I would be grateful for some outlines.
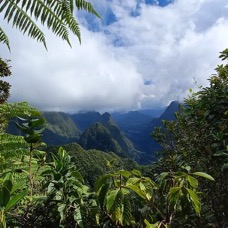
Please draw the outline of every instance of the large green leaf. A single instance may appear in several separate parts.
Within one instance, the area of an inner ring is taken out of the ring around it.
[[[131,176],[131,172],[124,170],[120,170],[116,173],[119,174],[127,178],[129,178]]]
[[[133,170],[130,172],[136,176],[141,177],[142,175],[140,171],[138,170]]]
[[[98,192],[103,184],[112,176],[111,174],[107,174],[102,176],[96,181],[95,188],[95,192]]]
[[[6,206],[5,211],[8,211],[11,207],[15,206],[18,202],[28,194],[29,190],[25,190],[20,193],[12,197],[9,201]]]
[[[192,202],[194,208],[197,214],[200,215],[201,207],[201,205],[199,199],[197,195],[193,190],[186,188],[186,189],[188,192],[190,196],[190,198]]]
[[[214,181],[214,178],[208,174],[203,172],[196,172],[192,173],[192,174],[203,177],[210,180]]]
[[[181,192],[181,187],[173,187],[171,188],[170,189],[168,194],[168,198],[171,206],[173,207],[178,204],[179,196],[182,191]]]
[[[38,127],[42,126],[45,122],[45,120],[42,116],[41,118],[33,119],[30,120],[28,126],[32,128]]]
[[[111,190],[110,193],[109,191],[107,196],[106,199],[106,207],[108,211],[110,211],[114,204],[118,194],[120,190],[121,189],[117,189],[115,190]]]
[[[4,187],[3,187],[0,192],[0,207],[6,207],[6,206],[10,199],[10,193],[8,189]]]
[[[108,183],[104,183],[100,189],[99,192],[98,198],[101,209],[102,208],[104,207],[104,203],[105,201],[106,195],[110,187],[110,184]]]
[[[13,174],[9,173],[5,176],[3,183],[3,187],[7,188],[9,192],[11,192],[13,184],[12,183],[12,175]]]
[[[129,185],[125,186],[133,191],[142,198],[145,199],[146,199],[146,192],[142,191],[138,186],[131,184],[127,184]]]
[[[198,180],[195,178],[189,175],[187,175],[187,180],[190,185],[194,188],[197,188],[198,186]]]

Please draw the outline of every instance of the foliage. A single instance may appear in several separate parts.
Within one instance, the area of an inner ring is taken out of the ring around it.
[[[228,184],[226,175],[227,159],[228,155],[227,151],[228,139],[228,118],[227,114],[228,108],[228,65],[221,64],[216,68],[217,74],[212,75],[209,80],[210,86],[205,88],[199,87],[199,91],[191,94],[185,101],[185,105],[181,108],[180,112],[176,113],[176,121],[164,121],[165,129],[157,128],[153,135],[163,147],[164,150],[156,169],[177,170],[183,165],[188,165],[195,168],[195,170],[200,169],[210,174],[215,178],[216,182],[212,183],[202,182],[202,188],[207,189],[203,198],[204,205],[202,206],[204,216],[200,218],[195,226],[201,226],[210,227],[210,224],[220,227],[226,227],[228,224],[227,220],[228,216],[227,188]],[[228,48],[219,55],[222,60],[228,60]]]
[[[38,41],[43,43],[46,49],[46,42],[44,33],[36,23],[38,20],[49,29],[56,35],[60,37],[64,40],[71,46],[69,38],[69,31],[78,37],[78,38],[81,43],[81,37],[80,32],[79,25],[77,21],[74,16],[74,9],[80,10],[82,9],[88,12],[93,14],[98,17],[100,17],[93,7],[91,3],[84,0],[60,0],[56,1],[44,0],[45,1],[37,0],[26,0],[20,1],[6,0],[4,1],[0,1],[0,13],[4,15],[4,19],[14,27],[18,28],[22,33],[27,33],[28,36]],[[5,43],[8,47],[10,49],[9,39],[3,29],[0,26],[0,42]]]
[[[62,146],[69,154],[72,158],[72,160],[76,169],[79,170],[83,177],[85,182],[86,183],[91,187],[93,188],[96,180],[98,177],[108,172],[110,172],[110,168],[112,170],[125,169],[129,170],[134,169],[139,167],[136,162],[130,159],[121,158],[119,157],[115,154],[111,152],[111,153],[95,150],[85,150],[79,145],[75,143],[70,143],[72,144],[67,144]],[[57,154],[58,148],[58,146],[48,146],[46,149],[48,155],[51,153]],[[113,163],[112,165],[110,164]]]
[[[93,194],[89,192],[89,187],[83,184],[83,179],[80,173],[75,169],[74,165],[71,161],[71,157],[67,153],[62,147],[60,147],[57,156],[53,155],[53,162],[49,163],[50,169],[41,174],[46,177],[47,193],[47,199],[52,206],[52,211],[59,211],[59,224],[65,225],[69,226],[72,222],[76,225],[74,226],[85,227],[83,226],[92,222],[96,223],[95,215],[96,209],[96,203],[94,200],[90,200],[90,195]],[[87,220],[82,218],[90,218],[88,222]]]
[[[228,130],[227,122],[228,108],[227,104],[228,92],[228,65],[219,65],[216,69],[218,73],[210,77],[210,86],[205,88],[200,87],[198,92],[194,93],[185,100],[185,104],[176,115],[176,121],[163,121],[164,127],[157,128],[153,134],[163,148],[162,156],[151,166],[142,168],[143,172],[150,175],[145,175],[140,172],[136,164],[129,160],[121,160],[113,153],[106,153],[94,150],[85,151],[77,144],[70,144],[59,148],[57,153],[52,154],[48,164],[46,160],[46,153],[39,150],[42,143],[42,133],[44,129],[45,121],[38,110],[31,107],[26,103],[16,104],[0,104],[0,115],[9,120],[13,117],[18,117],[16,123],[23,136],[14,136],[1,132],[0,164],[6,172],[1,174],[4,179],[0,179],[2,185],[0,191],[0,227],[6,227],[6,222],[11,227],[144,227],[164,228],[185,227],[227,227],[228,208],[227,201],[227,146]],[[14,150],[19,156],[13,156],[12,165],[20,164],[20,169],[9,168],[7,152]],[[106,113],[107,120],[103,126],[110,130],[120,133]],[[21,171],[28,181],[24,180],[14,172],[14,182],[12,181],[13,171]],[[219,56],[224,60],[228,60],[228,49]],[[90,186],[85,183],[79,171],[85,176]],[[92,184],[97,176],[96,186]],[[29,191],[31,197],[25,197]]]
[[[130,171],[122,170],[104,175],[99,178],[96,184],[95,189],[98,196],[98,203],[105,219],[103,222],[105,227],[113,223],[118,227],[126,226],[133,227],[139,227],[143,226],[143,223],[150,224],[150,222],[159,226],[157,227],[167,227],[173,223],[173,220],[176,215],[181,212],[185,215],[193,207],[196,214],[200,216],[201,206],[199,196],[199,192],[197,192],[198,184],[198,180],[193,176],[200,176],[211,180],[215,180],[211,176],[205,173],[199,172],[190,173],[190,167],[185,167],[182,172],[165,172],[160,174],[155,183],[150,177],[145,177],[137,170]]]
[[[4,103],[8,98],[10,94],[9,89],[10,91],[10,84],[8,82],[1,80],[0,81],[0,104]],[[9,60],[3,60],[0,56],[0,77],[6,77],[11,76],[12,72],[11,74],[10,66],[7,64],[9,64]]]
[[[5,133],[3,128],[1,133],[0,131],[0,137],[1,141],[0,148],[0,169],[5,169],[8,167],[12,167],[12,164],[14,164],[14,168],[16,168],[22,164],[17,162],[23,160],[25,155],[28,155],[29,148],[29,144],[25,141],[23,136],[13,135],[6,133]],[[0,105],[0,111],[1,117],[8,121],[14,121],[12,122],[19,121],[17,117],[22,118],[26,118],[37,119],[35,118],[41,115],[39,111],[37,109],[30,106],[26,102],[22,102],[20,103],[4,103]]]
[[[28,191],[29,190],[24,190],[18,193],[17,194],[17,190],[22,186],[20,185],[13,185],[13,178],[11,173],[9,173],[5,176],[0,192],[0,227],[2,228],[6,228],[6,220],[5,222],[6,213],[13,207],[23,198],[27,195]]]

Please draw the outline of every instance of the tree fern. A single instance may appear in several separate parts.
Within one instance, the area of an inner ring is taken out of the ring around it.
[[[81,36],[78,22],[77,21],[74,16],[74,12],[75,8],[78,10],[84,10],[95,15],[95,16],[100,17],[99,15],[93,7],[91,3],[83,0],[58,0],[54,1],[46,0],[26,0],[18,1],[10,0],[0,1],[0,13],[4,14],[4,19],[9,23],[10,23],[18,29],[23,33],[27,33],[28,36],[37,40],[38,41],[43,43],[46,48],[46,43],[45,36],[41,29],[37,26],[36,22],[39,21],[48,28],[51,29],[54,34],[60,37],[64,40],[71,46],[69,38],[69,33],[70,31],[77,36],[81,43]],[[4,43],[9,47],[9,41],[7,36],[4,32],[2,28],[0,28],[0,42]]]

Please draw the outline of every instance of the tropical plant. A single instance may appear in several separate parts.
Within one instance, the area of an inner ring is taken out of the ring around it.
[[[89,193],[89,187],[83,184],[83,179],[80,173],[76,170],[74,165],[71,160],[71,158],[65,150],[60,146],[57,156],[53,154],[53,162],[48,164],[50,168],[42,173],[43,176],[46,177],[46,181],[45,186],[47,186],[47,199],[48,205],[52,205],[51,211],[54,213],[58,212],[57,217],[58,225],[69,227],[71,223],[73,227],[93,227],[88,224],[96,225],[96,221],[97,207],[96,202],[93,198],[93,193]]]
[[[5,177],[0,191],[0,227],[2,228],[6,228],[6,218],[5,218],[8,211],[13,207],[23,198],[28,194],[28,190],[19,191],[17,190],[21,190],[22,185],[21,184],[15,185],[13,183],[13,177],[11,173],[7,173]]]
[[[12,26],[17,28],[23,33],[27,33],[28,36],[35,39],[40,42],[44,44],[45,48],[47,48],[46,44],[45,35],[36,22],[38,21],[42,24],[47,26],[54,34],[60,37],[64,40],[71,46],[69,38],[69,32],[71,32],[78,37],[78,38],[81,43],[81,37],[80,32],[79,25],[77,21],[74,16],[75,12],[75,9],[80,10],[84,10],[98,17],[100,17],[99,15],[93,7],[91,3],[84,0],[60,0],[56,1],[48,0],[22,0],[24,1],[16,0],[17,1],[9,0],[0,0],[0,14],[3,14],[4,18],[7,22],[12,24]],[[10,48],[9,40],[5,32],[1,26],[0,29],[0,42],[4,43]]]
[[[227,116],[228,106],[228,64],[225,65],[221,64],[216,69],[217,73],[212,75],[209,80],[210,86],[204,88],[199,86],[199,92],[192,92],[190,96],[185,101],[185,105],[182,106],[180,112],[176,113],[176,121],[164,121],[164,128],[157,128],[153,135],[163,147],[162,155],[160,160],[157,164],[157,169],[178,170],[183,165],[188,165],[194,168],[194,170],[200,169],[212,175],[216,181],[212,183],[202,181],[202,188],[206,190],[203,199],[204,204],[202,210],[203,215],[198,221],[197,226],[201,226],[210,227],[209,223],[219,227],[226,227],[228,224],[228,215],[227,188],[228,184],[226,175],[227,169],[227,161],[228,155],[227,151],[228,139],[228,120]],[[220,58],[223,60],[228,60],[228,48],[221,53]]]
[[[151,178],[142,176],[141,172],[137,170],[131,171],[121,170],[101,176],[96,183],[95,190],[98,197],[98,204],[101,210],[102,224],[104,227],[108,227],[112,224],[118,227],[141,227],[146,224],[147,227],[169,227],[181,216],[177,213],[187,216],[187,214],[193,207],[196,214],[200,216],[201,206],[199,192],[197,191],[198,185],[198,180],[194,177],[199,176],[212,180],[215,180],[209,175],[202,172],[190,173],[190,167],[183,167],[182,172],[164,172],[158,175],[156,183]]]

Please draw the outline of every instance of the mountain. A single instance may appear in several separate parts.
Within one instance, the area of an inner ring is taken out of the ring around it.
[[[42,113],[46,121],[47,127],[43,133],[43,141],[49,145],[60,145],[72,142],[76,142],[79,140],[81,132],[76,126],[75,124],[68,114],[61,112],[44,112]]]
[[[110,114],[106,112],[102,115],[101,116],[99,122],[98,122],[94,124],[83,132],[80,138],[80,144],[83,148],[88,149],[97,149],[108,152],[112,151],[118,155],[118,156],[125,157],[136,158],[138,153],[135,149],[133,144],[120,130],[115,122],[112,118]]]
[[[101,115],[99,112],[90,112],[74,114],[68,114],[61,112],[43,112],[43,116],[45,117],[47,124],[47,128],[43,133],[43,141],[50,145],[61,145],[73,142],[80,143],[81,146],[86,149],[98,149],[107,152],[112,151],[118,155],[118,156],[132,158],[142,164],[147,164],[154,160],[154,154],[156,151],[160,151],[161,148],[151,136],[151,133],[156,126],[162,126],[162,120],[174,120],[175,116],[174,113],[179,110],[179,102],[173,101],[158,118],[152,117],[151,115],[143,113],[139,111],[133,111],[126,113],[113,113],[112,115],[107,112]],[[18,130],[11,123],[9,126],[8,133],[17,134]]]
[[[127,113],[121,114],[117,114],[119,113],[112,114],[113,118],[122,131],[127,132],[131,132],[131,131],[135,132],[139,132],[145,127],[152,121],[153,117],[149,116],[150,115],[143,114],[137,111],[132,111]]]
[[[173,101],[164,111],[159,118],[148,118],[148,116],[137,112],[124,114],[122,119],[118,116],[117,123],[120,128],[124,133],[131,141],[134,145],[135,149],[139,150],[141,153],[139,163],[143,164],[147,164],[155,160],[154,153],[160,151],[161,149],[160,145],[150,136],[155,127],[162,126],[162,120],[175,120],[175,114],[179,109],[180,102]]]
[[[74,123],[76,124],[77,128],[83,131],[88,128],[93,124],[99,121],[101,117],[101,114],[98,112],[87,112],[83,113],[71,114],[70,116]]]
[[[156,109],[152,109],[138,110],[138,112],[146,115],[150,115],[149,116],[157,118],[161,116],[161,115],[165,110],[167,107],[162,107],[164,108]]]

